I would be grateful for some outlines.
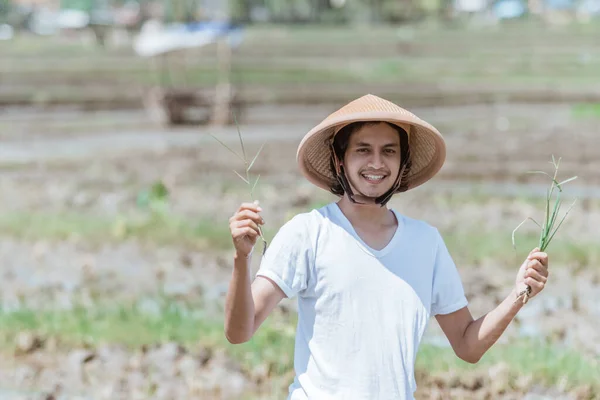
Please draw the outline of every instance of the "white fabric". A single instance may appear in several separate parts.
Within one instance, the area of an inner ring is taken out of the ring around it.
[[[454,312],[466,306],[467,302],[458,272],[437,229],[421,221],[406,217],[393,210],[398,221],[397,231],[387,246],[379,251],[372,249],[362,241],[335,202],[320,209],[297,215],[283,226],[270,244],[257,274],[272,279],[289,298],[298,296],[298,323],[296,336],[294,364],[296,377],[291,385],[288,400],[327,399],[353,400],[414,399],[413,394],[416,389],[414,366],[419,344],[431,316]]]

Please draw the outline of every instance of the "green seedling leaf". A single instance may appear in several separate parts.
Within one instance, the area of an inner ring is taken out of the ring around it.
[[[238,177],[250,187],[250,195],[253,200],[254,198],[254,191],[260,178],[260,174],[252,185],[251,183],[252,179],[250,175],[250,171],[264,147],[264,143],[250,163],[248,161],[242,136],[235,113],[232,110],[232,115],[236,126],[242,152],[241,156],[220,140],[215,136],[211,134],[219,143],[231,152],[244,163],[245,169],[245,177],[234,169],[233,171]],[[268,244],[264,237],[262,231],[259,226],[260,236],[264,245],[263,248],[263,254],[264,256]]]
[[[543,174],[547,176],[552,179],[553,178],[552,175],[551,175],[544,171],[537,170],[534,170],[530,171],[526,171],[526,173],[533,174]]]
[[[515,234],[520,227],[526,222],[529,220],[533,221],[538,227],[542,228],[540,224],[534,219],[530,217],[528,217],[523,221],[513,230],[512,235],[512,240],[513,248],[516,250]]]
[[[562,185],[577,179],[577,175],[559,182],[557,180],[559,165],[560,167],[561,158],[556,159],[553,154],[551,163],[554,167],[554,174],[550,175],[544,171],[528,171],[528,173],[542,174],[548,177],[552,182],[547,192],[546,199],[544,220],[542,225],[536,223],[540,229],[539,247],[542,251],[546,249],[571,210],[576,203],[573,202],[563,217],[559,218],[562,203],[561,199]],[[532,218],[528,218],[519,224],[512,234],[513,246],[516,250],[515,233],[527,220]],[[555,189],[557,190],[553,206],[550,205]]]
[[[237,119],[236,115],[235,115],[232,110],[232,115],[235,123],[239,138],[243,156],[243,159],[247,166],[247,159],[245,151],[245,149],[241,133]]]
[[[542,171],[527,171],[530,173],[542,174],[550,178],[552,183],[547,191],[545,209],[544,222],[542,227],[536,223],[541,229],[539,243],[539,247],[541,251],[545,251],[570,212],[575,204],[575,200],[571,205],[563,217],[559,221],[557,226],[555,227],[562,204],[561,199],[562,185],[576,179],[576,176],[567,179],[560,182],[557,181],[558,171],[560,165],[561,157],[557,160],[552,154],[552,164],[554,167],[554,176]],[[527,220],[532,218],[528,218],[519,224],[512,234],[512,240],[513,246],[516,251],[515,233]],[[551,211],[550,203],[553,197],[554,189],[557,189],[556,198]],[[527,302],[530,287],[528,290],[519,296],[523,295],[523,303]]]
[[[252,192],[253,193],[258,182],[260,178],[260,176],[259,174],[251,190]]]
[[[577,179],[577,176],[575,176],[570,178],[569,178],[559,183],[558,185],[561,186],[566,183],[573,181]]]
[[[248,167],[247,170],[249,172],[257,159],[264,147],[264,144],[263,144]]]
[[[215,136],[213,134],[209,134],[223,146],[231,152],[237,157],[244,162],[245,162],[245,159],[243,158],[232,149],[219,139]]]
[[[247,179],[237,172],[238,171],[233,170],[234,173],[243,180],[246,184],[250,184],[250,183]]]
[[[559,185],[559,184],[553,176],[543,171],[527,171],[527,173],[534,174],[542,174],[547,176],[552,180],[555,185]]]
[[[577,200],[574,200],[574,201],[570,206],[566,213],[565,214],[562,218],[555,230],[552,233],[548,239],[546,243],[546,247],[547,247],[560,227],[574,206]],[[543,251],[545,250],[545,246],[544,249],[540,249]]]

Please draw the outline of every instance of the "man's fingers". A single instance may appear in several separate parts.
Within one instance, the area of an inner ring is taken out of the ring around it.
[[[526,262],[526,268],[524,274],[524,283],[532,289],[532,297],[543,290],[547,281],[548,274],[548,257],[547,253],[543,252],[538,248],[534,248],[527,257]]]
[[[258,225],[253,221],[249,219],[245,219],[245,220],[238,221],[235,223],[235,227],[238,228],[244,228],[248,227],[252,229],[259,235],[260,231]]]
[[[244,210],[249,210],[253,211],[257,213],[262,211],[262,209],[258,204],[254,203],[242,203],[237,212],[239,213],[240,212]]]
[[[535,293],[539,293],[545,287],[545,283],[544,282],[540,282],[530,277],[529,277],[525,279],[524,283],[532,288],[533,291],[535,295]]]
[[[529,268],[525,273],[525,278],[531,278],[539,282],[546,283],[547,281],[547,277],[542,274],[535,269],[531,268]]]
[[[257,212],[250,210],[244,210],[242,211],[237,213],[233,216],[230,219],[230,223],[234,222],[235,221],[239,221],[249,219],[254,221],[255,223],[260,224],[264,224],[264,220]]]
[[[530,260],[527,265],[527,270],[533,269],[534,270],[538,272],[542,275],[546,277],[550,274],[547,267],[543,265],[542,264],[539,260]]]
[[[532,252],[528,257],[529,260],[539,260],[543,265],[547,266],[548,264],[548,257],[547,253],[543,252],[535,251],[537,252]]]
[[[239,239],[244,237],[247,236],[253,239],[257,238],[259,235],[259,233],[251,227],[247,226],[244,227],[236,228],[233,233],[234,238],[235,238]]]

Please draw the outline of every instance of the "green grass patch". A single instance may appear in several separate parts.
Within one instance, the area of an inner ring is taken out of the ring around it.
[[[131,239],[150,244],[163,245],[181,245],[202,248],[211,248],[224,249],[231,246],[231,239],[227,222],[206,218],[194,219],[173,215],[157,215],[149,214],[130,216],[106,216],[78,213],[21,213],[0,214],[0,231],[3,235],[25,240],[78,240],[93,244],[120,241]]]
[[[576,118],[600,118],[600,103],[591,103],[587,104],[583,103],[584,104],[576,104],[572,106],[572,115]]]
[[[512,249],[511,232],[501,233],[485,232],[477,233],[473,227],[473,231],[456,231],[441,232],[449,250],[458,263],[479,264],[490,259],[512,267],[518,266],[534,247],[538,247],[540,235],[532,233],[516,234],[517,250]],[[559,232],[547,250],[551,256],[553,265],[566,265],[579,267],[591,265],[600,259],[600,249],[591,242],[583,242],[561,237]]]
[[[192,348],[200,345],[211,348],[225,349],[248,370],[266,362],[276,374],[282,374],[293,367],[294,329],[295,317],[275,316],[267,320],[257,335],[250,342],[240,345],[231,345],[224,336],[223,317],[202,312],[202,304],[187,304],[164,299],[156,303],[157,307],[150,312],[146,311],[137,304],[117,305],[104,305],[91,308],[78,306],[71,310],[41,310],[21,309],[16,311],[0,310],[0,348],[10,351],[15,347],[15,339],[20,331],[32,332],[44,339],[56,338],[59,348],[93,347],[105,344],[118,344],[134,349],[142,346],[171,342],[176,342]]]
[[[18,333],[24,331],[34,332],[43,338],[56,337],[60,346],[96,346],[104,343],[121,344],[134,348],[173,341],[192,347],[200,345],[216,349],[223,349],[248,370],[260,365],[268,364],[276,377],[286,374],[293,368],[294,337],[296,320],[294,316],[285,317],[276,313],[268,319],[250,342],[240,345],[230,345],[224,337],[222,316],[208,316],[201,311],[201,305],[184,305],[166,300],[160,303],[159,313],[148,314],[135,305],[89,308],[76,308],[72,311],[32,310],[6,311],[0,309],[0,345],[5,350],[11,350]],[[547,343],[521,340],[510,344],[497,344],[475,365],[466,363],[457,358],[451,349],[427,345],[421,346],[417,359],[417,369],[432,374],[447,372],[460,373],[464,371],[486,371],[491,366],[501,362],[509,365],[511,377],[515,379],[521,375],[531,376],[536,384],[553,385],[563,379],[569,388],[581,385],[590,385],[596,390],[600,390],[600,383],[597,379],[600,374],[600,366],[598,362],[574,351]]]
[[[534,382],[548,386],[556,385],[563,380],[566,387],[571,388],[583,385],[591,385],[598,395],[600,391],[600,383],[597,378],[600,374],[600,359],[594,359],[566,348],[544,341],[522,339],[513,343],[507,344],[497,344],[491,348],[477,364],[469,364],[456,357],[450,348],[441,348],[429,345],[421,346],[417,359],[416,368],[433,373],[437,373],[451,371],[459,374],[466,371],[486,371],[490,367],[499,363],[506,363],[511,370],[510,377],[512,381],[522,376],[531,376]]]
[[[75,240],[91,244],[129,240],[133,240],[152,245],[176,245],[202,249],[226,250],[232,248],[228,221],[205,217],[196,219],[174,214],[147,214],[131,216],[106,216],[78,213],[14,213],[0,215],[0,232],[5,236],[26,240],[48,240],[52,241]],[[456,262],[460,264],[475,265],[487,260],[492,260],[513,267],[523,259],[538,243],[540,236],[532,232],[516,233],[517,251],[513,250],[511,239],[512,229],[505,232],[480,232],[474,227],[467,230],[450,230],[441,232],[448,247]],[[563,237],[559,232],[548,250],[552,255],[553,265],[564,265],[582,267],[597,264],[600,260],[600,248],[590,242],[577,241],[567,236]],[[270,226],[264,229],[265,237],[269,243],[279,227]],[[322,205],[315,202],[311,207]]]

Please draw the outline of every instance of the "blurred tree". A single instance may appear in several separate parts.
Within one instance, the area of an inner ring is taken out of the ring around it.
[[[311,20],[314,21],[322,22],[321,17],[323,13],[330,9],[331,9],[331,5],[329,1],[330,0],[313,0],[312,2],[311,13]]]
[[[443,18],[450,16],[454,1],[450,0],[230,0],[231,15],[236,19],[245,22],[256,22],[253,16],[257,10],[261,10],[260,15],[271,22],[290,23],[349,23],[353,22],[364,23],[379,23],[383,22],[396,23],[419,20],[429,13],[434,13]]]
[[[270,22],[292,23],[303,23],[326,22],[333,20],[332,15],[335,14],[342,17],[343,13],[333,9],[331,0],[230,0],[232,17],[244,22],[254,22],[256,15],[260,15],[260,19],[264,19],[265,15]]]
[[[440,3],[438,9],[438,17],[443,21],[448,22],[452,20],[454,15],[454,0],[440,0]]]
[[[255,2],[250,0],[242,1],[244,0],[239,0],[235,1],[230,1],[231,7],[230,13],[237,19],[241,21],[248,22],[251,20],[251,11],[253,6]]]
[[[94,0],[61,0],[60,5],[61,9],[70,9],[83,11],[87,12],[91,12],[94,8]]]
[[[163,0],[164,12],[164,22],[192,22],[197,20],[198,12],[200,7],[199,0]]]
[[[9,0],[0,0],[0,23],[8,22],[7,21],[10,12],[11,4]]]
[[[375,9],[375,17],[377,21],[382,21],[395,23],[416,21],[422,19],[426,13],[423,5],[423,1],[415,0],[377,0],[377,6]]]

